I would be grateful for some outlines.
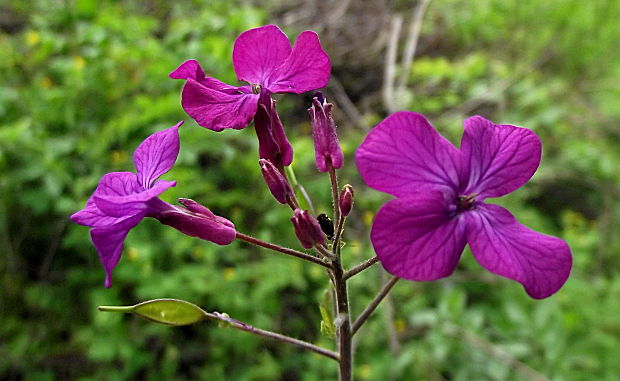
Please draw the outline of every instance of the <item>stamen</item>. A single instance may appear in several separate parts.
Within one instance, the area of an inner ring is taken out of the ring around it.
[[[256,94],[260,94],[261,93],[262,87],[261,85],[256,83],[252,83],[251,86],[252,93]]]
[[[475,198],[476,194],[471,194],[473,195],[463,196],[458,196],[456,201],[457,207],[457,211],[466,211],[473,210],[475,207],[475,202],[476,204]]]

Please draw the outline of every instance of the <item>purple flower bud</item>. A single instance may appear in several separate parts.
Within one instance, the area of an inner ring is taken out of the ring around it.
[[[233,223],[225,218],[215,215],[207,208],[190,199],[179,199],[179,202],[185,206],[185,208],[169,205],[165,208],[161,208],[152,216],[164,224],[173,227],[184,234],[213,242],[220,245],[226,245],[231,243],[236,237],[236,231]]]
[[[339,201],[339,206],[342,217],[348,216],[351,210],[354,198],[354,192],[353,188],[350,184],[346,184],[343,188],[340,194]]]
[[[295,229],[295,233],[304,248],[309,249],[318,244],[323,244],[325,241],[325,236],[317,220],[313,217],[305,210],[295,209],[294,215],[291,219]]]
[[[272,194],[277,201],[283,204],[287,204],[293,193],[292,189],[289,183],[279,171],[272,162],[266,159],[260,159],[259,162],[262,174],[269,189]]]
[[[262,159],[267,159],[278,166],[287,166],[291,164],[293,157],[293,152],[292,147],[286,136],[282,123],[276,111],[276,101],[270,98],[270,94],[264,89],[261,94],[256,114],[254,118],[256,132],[259,142],[259,157]]]
[[[322,172],[328,172],[328,162],[335,168],[341,168],[343,164],[344,156],[339,144],[336,132],[336,127],[332,117],[332,103],[327,103],[321,92],[316,92],[313,101],[313,105],[308,110],[311,121],[315,146],[315,157],[318,170]]]

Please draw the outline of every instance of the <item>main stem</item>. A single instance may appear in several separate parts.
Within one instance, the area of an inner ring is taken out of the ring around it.
[[[337,313],[336,326],[338,329],[338,333],[337,337],[338,341],[339,358],[339,381],[352,381],[352,333],[346,279],[344,275],[344,270],[338,254],[338,259],[333,261],[334,281],[336,300]]]
[[[338,240],[334,240],[332,247],[333,258],[332,263],[333,279],[335,292],[337,315],[335,322],[337,329],[337,334],[339,357],[339,381],[353,381],[352,364],[352,334],[347,287],[345,273],[341,260],[340,245]],[[335,169],[332,164],[329,157],[327,164],[330,179],[334,211],[334,219],[339,236],[343,221],[341,221],[339,202],[339,190],[337,177]]]

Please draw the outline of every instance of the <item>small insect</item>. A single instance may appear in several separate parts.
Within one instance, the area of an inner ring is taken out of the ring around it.
[[[334,225],[330,218],[325,214],[323,213],[317,216],[317,219],[321,228],[321,229],[326,235],[329,240],[332,240],[334,236]]]

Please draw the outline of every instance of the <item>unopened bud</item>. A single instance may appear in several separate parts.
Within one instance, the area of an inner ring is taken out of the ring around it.
[[[315,147],[315,154],[316,164],[319,171],[324,172],[328,172],[328,164],[330,161],[333,168],[341,168],[344,160],[344,156],[339,144],[338,138],[336,132],[336,127],[332,117],[332,103],[327,103],[321,92],[316,92],[313,101],[313,105],[308,110],[310,116]]]
[[[277,201],[285,205],[289,200],[293,193],[292,189],[289,183],[270,160],[264,159],[260,159],[259,162],[262,174],[269,189],[272,194]]]
[[[313,217],[305,210],[296,209],[291,220],[294,226],[295,233],[304,248],[309,249],[318,244],[323,244],[325,241],[325,236],[317,220]]]
[[[263,159],[268,159],[278,166],[289,166],[293,158],[293,152],[292,147],[286,136],[282,123],[276,110],[276,101],[270,98],[269,92],[263,89],[260,96],[257,111],[254,118],[255,128],[259,143],[259,157]]]
[[[354,199],[354,192],[353,188],[350,184],[346,184],[343,188],[340,194],[339,201],[339,206],[341,214],[344,217],[348,216],[352,208],[353,203]]]
[[[215,215],[206,207],[190,199],[183,198],[178,200],[185,208],[170,205],[162,202],[162,206],[152,217],[158,219],[162,224],[170,226],[187,235],[190,236],[213,242],[219,245],[228,245],[236,238],[236,231],[233,223],[225,218]]]

